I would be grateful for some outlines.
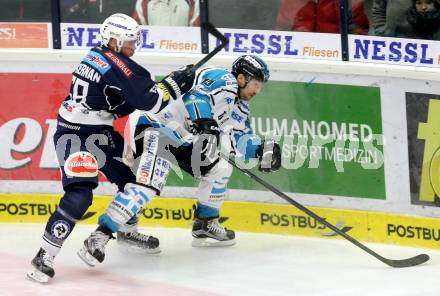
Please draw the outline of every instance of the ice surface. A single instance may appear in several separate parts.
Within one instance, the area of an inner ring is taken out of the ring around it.
[[[26,275],[31,260],[39,248],[44,224],[22,224],[0,223],[0,295],[10,296],[33,295],[51,296],[90,295],[120,295],[143,296],[152,295],[175,296],[256,295],[266,296],[287,295],[310,295],[359,296],[364,295],[385,296],[420,295],[426,296],[440,295],[438,284],[440,265],[440,251],[371,244],[367,245],[387,258],[399,259],[413,256],[420,253],[428,253],[432,260],[421,266],[394,270],[358,248],[343,240],[318,239],[302,237],[242,233],[237,233],[237,244],[231,247],[206,249],[191,247],[190,229],[140,228],[144,232],[160,237],[162,253],[156,255],[128,254],[114,241],[109,242],[106,260],[95,268],[88,267],[77,257],[76,252],[81,246],[82,242],[95,227],[88,225],[78,225],[55,260],[55,278],[48,284],[42,285],[27,280]]]

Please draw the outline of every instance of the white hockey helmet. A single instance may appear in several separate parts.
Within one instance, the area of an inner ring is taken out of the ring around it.
[[[138,47],[140,43],[140,29],[138,23],[134,19],[127,15],[121,13],[117,13],[110,16],[105,20],[101,26],[100,30],[102,41],[102,45],[107,46],[112,38],[117,41],[116,51],[119,53],[125,41],[136,41],[136,47]]]

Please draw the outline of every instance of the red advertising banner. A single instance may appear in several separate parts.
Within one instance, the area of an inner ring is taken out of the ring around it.
[[[71,74],[22,73],[0,73],[0,100],[2,104],[0,111],[0,180],[60,180],[60,175],[53,142],[53,137],[56,127],[56,118],[60,104],[68,94],[71,80]],[[122,128],[125,123],[124,118],[116,125]]]
[[[0,48],[49,48],[49,31],[47,23],[0,23]]]

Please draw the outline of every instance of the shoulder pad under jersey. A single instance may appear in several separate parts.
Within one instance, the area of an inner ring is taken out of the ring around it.
[[[209,93],[214,92],[221,89],[226,89],[237,92],[237,83],[236,79],[227,69],[219,68],[208,68],[201,71],[198,80],[197,85],[204,90]]]
[[[83,62],[91,66],[95,69],[102,74],[104,74],[109,70],[111,69],[111,65],[107,59],[102,55],[102,53],[92,49],[87,54],[83,59],[82,62]]]

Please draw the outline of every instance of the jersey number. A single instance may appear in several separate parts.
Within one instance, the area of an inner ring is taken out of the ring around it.
[[[89,83],[89,82],[80,79],[74,76],[72,80],[72,86],[73,84],[72,93],[72,98],[76,103],[80,103],[85,102],[88,93]]]

